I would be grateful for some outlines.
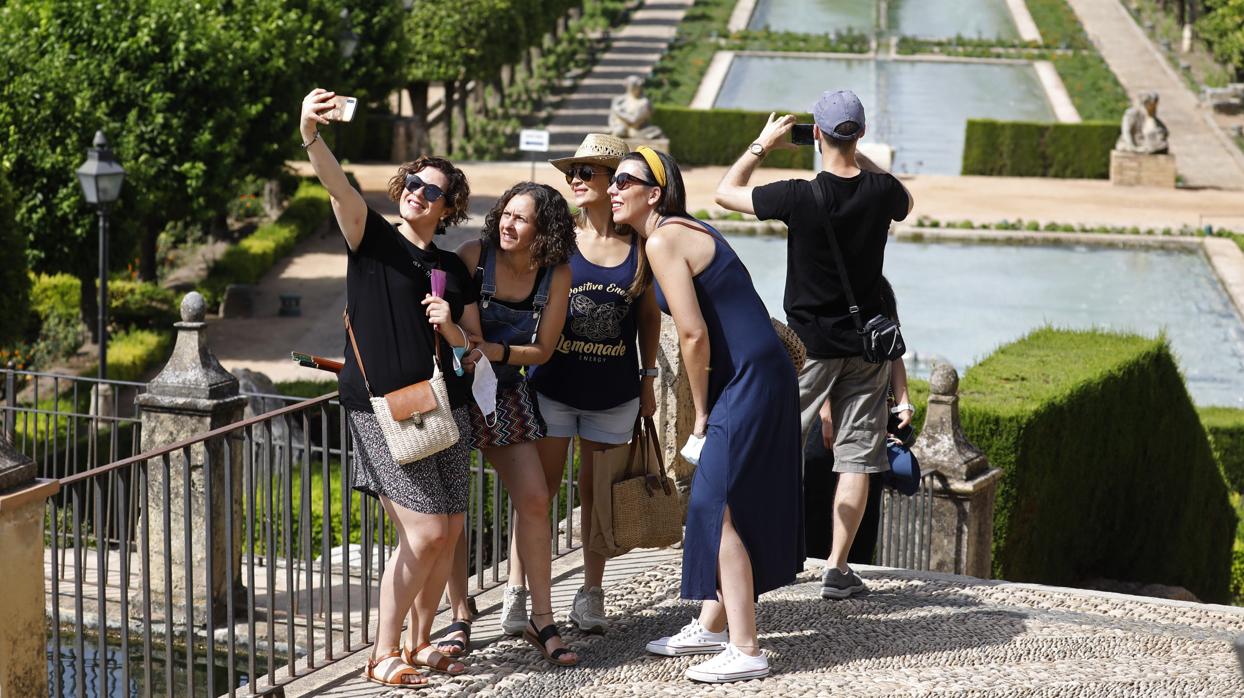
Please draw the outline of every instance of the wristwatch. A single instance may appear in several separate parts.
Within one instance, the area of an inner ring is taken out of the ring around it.
[[[763,157],[766,151],[764,146],[758,142],[753,142],[748,148],[748,152],[759,157]]]
[[[659,370],[655,366],[650,368],[644,368],[640,369],[639,374],[640,377],[655,377],[659,375]]]

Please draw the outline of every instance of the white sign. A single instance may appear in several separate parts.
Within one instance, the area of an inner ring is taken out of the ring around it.
[[[547,152],[549,150],[550,136],[549,131],[545,130],[523,129],[520,133],[520,138],[519,149],[523,151]]]

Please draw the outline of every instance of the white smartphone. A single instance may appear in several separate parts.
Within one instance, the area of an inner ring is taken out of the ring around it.
[[[331,100],[335,108],[326,113],[325,117],[330,120],[344,122],[349,122],[353,119],[357,105],[357,98],[338,95]]]

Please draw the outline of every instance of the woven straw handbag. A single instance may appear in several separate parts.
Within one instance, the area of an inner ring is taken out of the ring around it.
[[[342,314],[353,352],[367,388],[374,414],[392,456],[397,463],[403,465],[429,457],[458,443],[460,435],[450,407],[445,379],[440,367],[439,339],[433,338],[435,360],[431,379],[409,385],[378,398],[372,393],[347,312]]]
[[[797,375],[801,372],[806,360],[806,349],[803,343],[796,333],[785,323],[771,316],[771,322],[776,333],[789,355],[794,366]]]
[[[651,416],[636,424],[636,433],[629,450],[628,462],[624,478],[613,483],[611,490],[613,536],[616,546],[623,551],[635,548],[658,548],[670,546],[682,540],[682,507],[678,493],[673,483],[665,474],[655,426]]]

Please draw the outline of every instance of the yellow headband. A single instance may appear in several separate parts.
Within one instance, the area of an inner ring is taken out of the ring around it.
[[[647,146],[641,146],[634,151],[639,153],[645,160],[653,174],[658,186],[662,187],[666,187],[666,173],[663,165],[656,151]]]

